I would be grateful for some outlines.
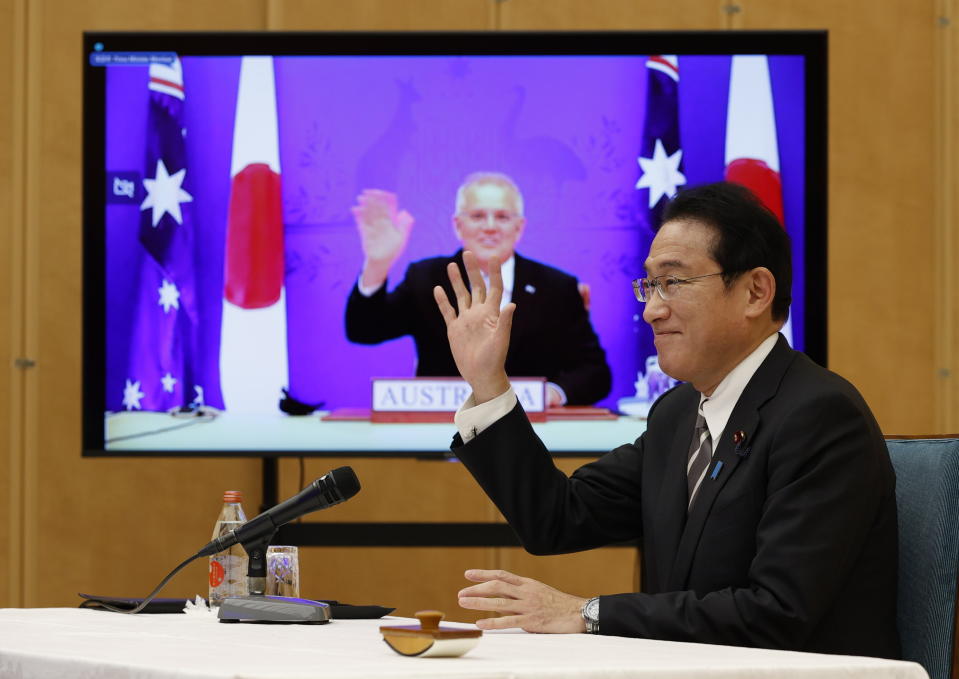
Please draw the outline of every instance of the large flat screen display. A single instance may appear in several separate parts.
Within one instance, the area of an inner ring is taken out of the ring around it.
[[[599,454],[642,433],[649,404],[674,382],[659,370],[651,334],[633,292],[665,201],[685,187],[727,179],[746,184],[777,214],[792,241],[794,274],[788,340],[825,364],[826,122],[826,39],[823,33],[659,33],[448,34],[89,33],[84,36],[84,455],[445,455],[454,429],[449,422],[371,423],[371,379],[450,374],[430,287],[443,282],[442,263],[455,259],[463,244],[493,247],[514,238],[508,285],[514,303],[515,377],[544,377],[563,406],[536,427],[555,454]],[[377,246],[388,249],[386,281],[372,290],[359,285],[361,271]],[[362,228],[381,229],[365,253]]]

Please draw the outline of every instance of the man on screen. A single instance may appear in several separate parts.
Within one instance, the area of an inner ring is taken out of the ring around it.
[[[612,379],[603,350],[589,320],[586,303],[575,278],[559,270],[521,256],[514,251],[526,225],[522,195],[508,175],[486,172],[469,175],[457,192],[453,225],[458,239],[474,256],[482,275],[486,275],[489,261],[499,261],[505,285],[503,304],[514,302],[521,306],[504,368],[512,375],[547,378],[547,403],[551,406],[595,403],[608,395]],[[417,347],[417,376],[454,376],[458,374],[446,337],[446,328],[432,298],[432,287],[446,282],[446,266],[453,262],[465,273],[461,249],[451,256],[431,258],[412,263],[396,289],[386,292],[387,272],[405,248],[414,219],[407,211],[398,211],[396,196],[386,191],[365,190],[353,210],[365,258],[362,273],[349,298],[346,311],[346,335],[354,343],[373,344],[411,334]]]
[[[644,592],[583,598],[563,593],[542,583],[503,571],[467,570],[472,585],[459,592],[461,607],[503,614],[477,622],[482,629],[514,627],[543,632],[580,632],[895,658],[900,654],[896,625],[897,523],[893,472],[883,438],[869,408],[852,385],[790,348],[779,333],[789,308],[791,279],[789,241],[775,218],[743,187],[722,183],[682,191],[667,208],[645,264],[647,277],[633,282],[639,300],[645,302],[644,319],[652,326],[662,370],[685,383],[664,394],[651,409],[644,435],[567,475],[557,470],[512,393],[502,367],[516,305],[500,308],[501,276],[491,260],[488,292],[472,254],[464,254],[472,292],[467,291],[456,266],[449,269],[459,311],[454,310],[442,288],[434,289],[457,365],[474,392],[457,414],[453,450],[501,510],[530,552],[544,554],[577,551],[628,540],[642,542]]]

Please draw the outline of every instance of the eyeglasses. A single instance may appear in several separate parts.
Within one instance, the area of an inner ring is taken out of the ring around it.
[[[636,298],[642,302],[648,302],[654,288],[664,301],[674,298],[682,286],[697,280],[714,276],[722,275],[726,272],[718,272],[710,274],[686,278],[681,278],[674,276],[659,276],[652,278],[642,278],[633,280],[632,284]]]
[[[472,226],[486,226],[491,220],[495,225],[501,227],[509,226],[517,217],[515,213],[505,210],[497,210],[490,212],[483,210],[473,210],[460,215],[466,222]]]

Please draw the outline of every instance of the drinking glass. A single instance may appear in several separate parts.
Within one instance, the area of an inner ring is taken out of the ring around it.
[[[298,550],[297,546],[272,545],[267,548],[267,573],[265,594],[269,595],[300,598],[300,585],[298,555]]]

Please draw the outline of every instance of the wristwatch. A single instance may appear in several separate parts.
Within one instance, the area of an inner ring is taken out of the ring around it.
[[[586,601],[581,610],[581,614],[586,626],[586,632],[590,634],[599,634],[599,609],[600,597],[595,597]]]

